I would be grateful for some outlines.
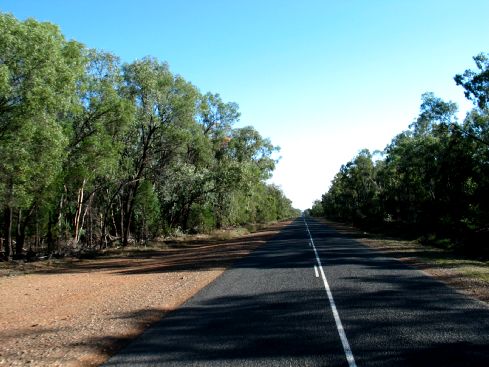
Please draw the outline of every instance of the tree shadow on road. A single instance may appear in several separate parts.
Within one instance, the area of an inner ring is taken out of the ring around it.
[[[325,303],[324,290],[275,292],[249,296],[218,297],[188,304],[184,307],[171,313],[160,322],[148,330],[114,358],[107,362],[106,366],[146,366],[162,364],[167,365],[286,365],[311,365],[346,366],[346,361],[330,310]],[[334,289],[346,332],[359,366],[486,366],[489,361],[489,336],[480,332],[487,332],[488,310],[466,309],[462,303],[456,305],[449,294],[444,302],[451,302],[445,308],[440,306],[440,302],[428,297],[432,289],[425,284],[424,297],[417,293],[405,298],[379,291],[370,298],[361,301],[364,295],[349,297],[349,290]],[[412,289],[419,279],[405,279],[406,288]],[[385,313],[372,308],[381,304],[385,305]],[[356,302],[347,309],[346,302]],[[119,316],[131,319],[133,314]]]

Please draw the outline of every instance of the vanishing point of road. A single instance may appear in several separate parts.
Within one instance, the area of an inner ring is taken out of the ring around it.
[[[298,218],[265,244],[241,260],[179,308],[147,331],[105,364],[110,367],[149,366],[350,366],[489,366],[489,307],[481,302],[467,297],[425,274],[338,233],[332,228],[308,218]]]

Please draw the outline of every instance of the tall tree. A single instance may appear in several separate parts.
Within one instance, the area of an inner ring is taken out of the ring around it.
[[[96,192],[104,188],[107,179],[114,179],[118,175],[119,161],[123,146],[122,139],[127,131],[127,127],[133,116],[133,107],[123,95],[122,90],[122,75],[118,59],[111,54],[94,50],[87,50],[85,72],[78,85],[78,101],[71,117],[67,122],[65,130],[69,137],[68,158],[65,163],[64,172],[64,184],[72,201],[74,210],[71,214],[73,226],[73,240],[75,244],[78,242],[82,228],[82,224],[86,214],[91,209],[90,205]]]
[[[122,241],[125,246],[128,242],[136,195],[140,184],[143,179],[151,170],[153,174],[159,174],[165,169],[175,156],[181,152],[184,147],[183,142],[188,135],[182,133],[188,125],[194,121],[196,103],[198,92],[192,85],[179,76],[175,76],[170,72],[168,65],[151,58],[147,58],[124,66],[124,76],[127,95],[135,107],[136,112],[131,131],[127,138],[124,156],[127,166],[128,175],[122,187],[123,200],[122,215]]]
[[[70,109],[76,94],[76,84],[83,72],[83,64],[82,45],[73,41],[66,41],[57,27],[49,23],[40,23],[32,19],[22,22],[7,14],[0,14],[0,158],[0,201],[4,214],[4,236],[7,240],[5,250],[8,258],[12,255],[12,224],[13,212],[29,208],[37,195],[49,186],[60,170],[67,143],[60,120]]]

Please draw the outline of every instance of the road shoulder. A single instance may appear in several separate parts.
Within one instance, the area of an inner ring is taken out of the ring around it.
[[[484,261],[475,259],[455,257],[453,254],[438,248],[422,245],[414,241],[408,241],[396,239],[382,238],[378,238],[351,226],[344,224],[327,220],[322,218],[313,218],[317,221],[327,225],[335,229],[338,233],[352,238],[366,246],[381,252],[386,255],[393,257],[419,270],[432,277],[445,283],[463,294],[483,302],[489,306],[489,261]]]

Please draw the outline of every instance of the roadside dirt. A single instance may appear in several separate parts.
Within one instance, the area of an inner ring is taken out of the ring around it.
[[[228,240],[190,239],[183,242],[171,244],[170,248],[130,252],[105,258],[58,263],[54,262],[42,262],[28,265],[0,269],[0,313],[0,366],[65,366],[74,367],[99,365],[147,327],[160,319],[168,312],[173,310],[219,276],[234,261],[262,244],[290,222],[282,222],[255,233]]]
[[[315,218],[318,221],[326,224],[334,228],[340,233],[351,237],[365,245],[382,252],[414,267],[439,280],[449,285],[464,294],[489,304],[489,262],[475,259],[465,259],[454,255],[442,249],[422,245],[414,241],[409,241],[394,239],[390,239],[376,238],[351,226],[323,219]]]

